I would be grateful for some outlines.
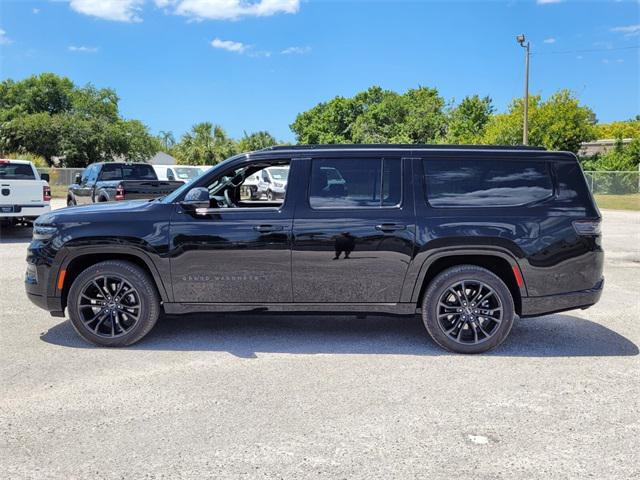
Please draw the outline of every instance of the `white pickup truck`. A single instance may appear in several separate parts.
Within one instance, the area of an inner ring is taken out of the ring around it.
[[[48,175],[40,175],[33,164],[29,161],[0,159],[0,224],[11,224],[34,220],[40,215],[50,211],[51,192],[47,181]]]

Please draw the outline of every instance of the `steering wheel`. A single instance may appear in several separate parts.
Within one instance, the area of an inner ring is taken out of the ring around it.
[[[237,205],[233,203],[230,197],[229,190],[230,190],[228,187],[226,190],[225,188],[224,194],[225,202],[229,208],[235,208],[238,206]]]

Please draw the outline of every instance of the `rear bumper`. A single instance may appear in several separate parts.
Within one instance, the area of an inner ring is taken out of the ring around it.
[[[526,297],[522,298],[522,308],[521,317],[528,317],[549,314],[563,311],[590,307],[599,301],[604,287],[604,277],[591,289],[574,292],[538,297]]]
[[[36,218],[41,215],[50,212],[51,208],[49,204],[43,205],[12,205],[8,206],[3,204],[2,207],[12,207],[13,211],[9,212],[3,212],[0,207],[0,218]]]

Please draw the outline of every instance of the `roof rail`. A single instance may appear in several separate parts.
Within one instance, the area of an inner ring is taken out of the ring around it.
[[[543,151],[547,148],[536,146],[512,145],[463,145],[441,144],[306,144],[302,145],[282,145],[267,147],[258,151],[300,150],[346,149],[348,150],[359,149],[410,149],[419,150],[423,149],[446,150],[474,149],[481,150],[508,150]]]

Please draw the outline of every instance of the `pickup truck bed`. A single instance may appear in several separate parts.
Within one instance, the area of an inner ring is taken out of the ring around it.
[[[50,211],[50,190],[47,182],[42,179],[31,162],[19,160],[2,160],[0,162],[0,220],[4,223],[13,223],[25,220],[32,221],[42,214]]]

